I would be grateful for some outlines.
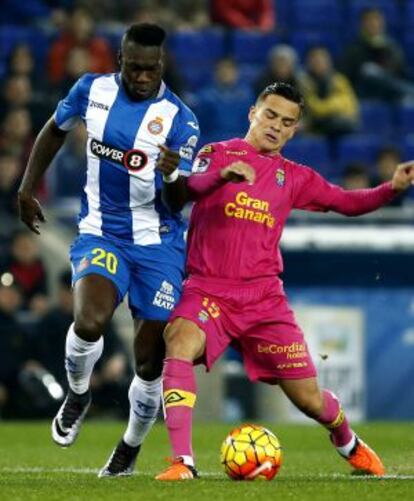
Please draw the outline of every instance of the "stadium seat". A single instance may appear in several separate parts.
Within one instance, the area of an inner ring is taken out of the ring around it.
[[[400,143],[400,148],[402,152],[402,156],[404,161],[413,160],[414,158],[414,133],[404,136]]]
[[[339,168],[343,169],[343,167],[352,162],[361,162],[370,165],[374,163],[376,155],[383,141],[380,136],[371,134],[351,134],[353,135],[346,136],[339,140],[337,151],[337,161]]]
[[[168,47],[174,54],[177,63],[185,64],[195,62],[210,62],[218,60],[225,55],[225,39],[223,31],[216,29],[210,29],[210,30],[179,32],[172,33],[169,37],[168,42]]]
[[[388,136],[392,131],[393,123],[392,125],[393,112],[393,108],[386,104],[380,101],[362,101],[360,104],[361,128],[361,132],[365,134],[379,134],[383,136]]]
[[[230,40],[230,49],[231,53],[237,62],[242,63],[246,63],[257,64],[266,62],[269,50],[280,42],[279,37],[273,33],[265,34],[258,32],[242,31],[237,30],[232,32]]]
[[[335,58],[339,56],[342,50],[343,46],[340,33],[330,31],[301,31],[294,31],[288,38],[289,44],[293,46],[298,53],[300,58],[303,59],[308,49],[316,45],[321,45],[326,47],[332,55]]]
[[[410,134],[414,134],[414,103],[410,104],[402,105],[397,108],[397,121],[399,125],[399,130],[401,134],[405,135]]]
[[[341,2],[329,0],[291,0],[292,18],[292,22],[298,31],[304,29],[312,29],[319,28],[326,29],[327,26],[334,30],[340,26],[343,18],[343,11]]]
[[[403,3],[403,10],[402,15],[403,23],[407,25],[408,26],[414,26],[414,2],[410,1],[407,1]]]
[[[322,174],[330,177],[333,166],[330,156],[327,140],[321,137],[298,136],[286,144],[282,152],[283,156],[294,161],[310,166]]]

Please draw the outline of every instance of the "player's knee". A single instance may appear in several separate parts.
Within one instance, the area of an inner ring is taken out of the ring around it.
[[[167,357],[187,359],[192,361],[200,355],[204,348],[204,340],[200,333],[200,331],[195,324],[185,319],[178,318],[166,327],[164,334],[164,338],[166,346],[166,355]]]
[[[109,321],[106,315],[100,314],[89,314],[86,312],[82,312],[76,315],[74,329],[77,335],[86,341],[95,342],[103,335]]]

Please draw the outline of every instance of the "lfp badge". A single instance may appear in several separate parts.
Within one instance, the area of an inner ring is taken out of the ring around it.
[[[276,171],[276,181],[278,186],[284,186],[285,182],[285,171],[282,169],[278,168]]]

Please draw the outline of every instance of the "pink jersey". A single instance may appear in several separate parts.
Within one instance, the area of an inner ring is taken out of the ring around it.
[[[333,211],[347,215],[357,215],[372,211],[389,202],[396,195],[389,182],[372,189],[347,191],[327,181],[312,169],[289,160],[279,154],[271,155],[259,152],[245,140],[236,138],[228,141],[209,145],[200,150],[194,165],[194,173],[189,179],[188,186],[196,202],[193,209],[190,222],[187,269],[190,274],[207,277],[214,277],[235,280],[249,280],[279,275],[284,270],[279,244],[283,229],[290,212],[293,208],[314,211]],[[257,171],[255,184],[224,182],[219,173],[222,168],[236,161],[247,162]]]

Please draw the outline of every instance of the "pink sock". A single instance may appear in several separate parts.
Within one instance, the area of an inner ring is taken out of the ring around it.
[[[354,436],[354,434],[350,427],[347,419],[338,399],[333,393],[328,390],[323,390],[322,392],[324,400],[324,409],[317,421],[331,431],[331,436],[335,447],[341,447],[350,443]]]
[[[196,384],[192,362],[171,358],[166,358],[164,362],[163,375],[163,391],[164,405],[166,417],[166,423],[174,457],[179,456],[189,456],[193,457],[192,444],[192,413],[196,398]]]

